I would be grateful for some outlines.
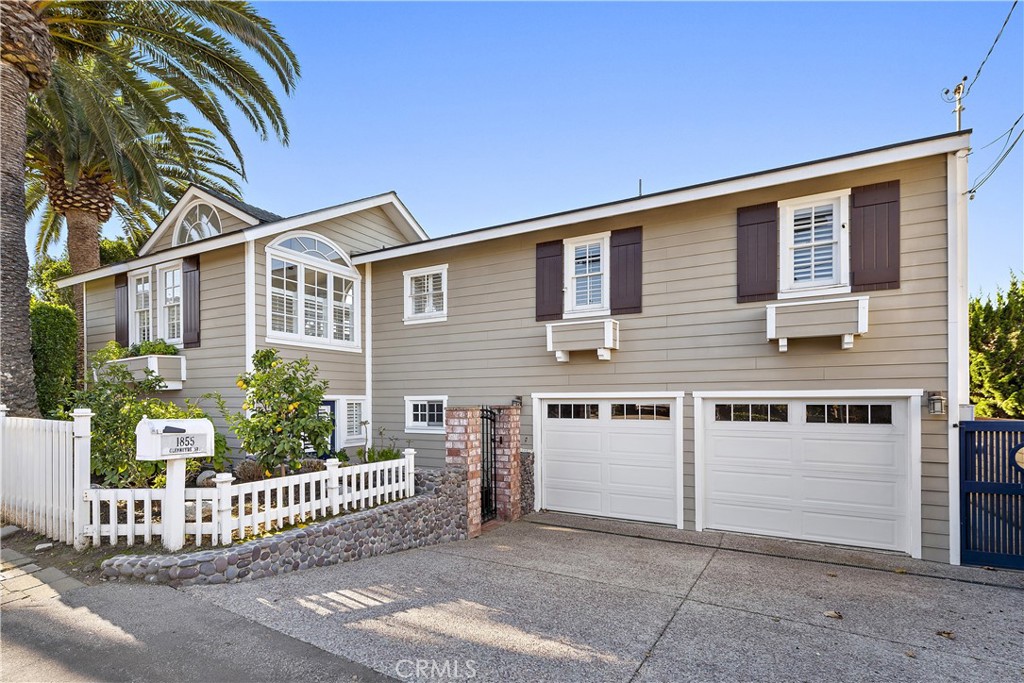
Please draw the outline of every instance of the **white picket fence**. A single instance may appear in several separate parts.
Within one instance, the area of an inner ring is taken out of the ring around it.
[[[72,543],[74,539],[74,455],[73,422],[14,417],[6,417],[6,410],[0,410],[0,512],[6,521],[38,532],[58,541]]]
[[[151,543],[160,538],[171,551],[182,547],[173,539],[190,538],[196,546],[226,544],[306,521],[368,508],[414,495],[415,450],[406,448],[401,459],[346,466],[333,459],[325,461],[326,470],[233,485],[231,474],[216,474],[215,486],[203,488],[125,489],[92,488],[90,484],[90,411],[75,411],[75,423],[6,417],[4,407],[0,405],[0,457],[4,520],[81,548],[86,545]],[[176,533],[164,533],[165,520],[183,520]]]

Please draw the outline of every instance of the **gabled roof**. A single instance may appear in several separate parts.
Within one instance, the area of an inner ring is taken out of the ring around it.
[[[389,192],[290,217],[264,223],[257,223],[255,218],[250,218],[250,225],[242,229],[152,253],[141,254],[138,258],[120,263],[104,266],[97,269],[58,280],[58,287],[65,287],[119,274],[195,254],[253,241],[335,218],[375,208],[383,211],[408,240],[414,242],[428,239],[426,234],[395,192]],[[222,203],[203,189],[203,197]],[[175,209],[183,205],[179,202]],[[153,243],[151,238],[147,246]],[[198,188],[190,188],[189,192]]]
[[[249,215],[254,217],[261,223],[273,222],[284,218],[283,216],[220,193],[210,188],[196,184],[195,187],[233,206]]]
[[[553,228],[581,222],[612,217],[782,184],[940,154],[945,154],[968,148],[972,130],[968,129],[772,169],[601,204],[444,236],[410,244],[390,247],[353,256],[353,262],[358,265]]]
[[[176,226],[183,212],[198,199],[212,205],[220,211],[224,211],[250,226],[280,220],[281,216],[230,197],[206,187],[193,184],[186,191],[171,210],[160,223],[139,250],[139,255],[144,256],[150,253],[165,234]]]

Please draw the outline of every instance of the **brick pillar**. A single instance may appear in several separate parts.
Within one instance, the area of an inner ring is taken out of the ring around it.
[[[479,536],[481,524],[481,478],[482,474],[481,427],[481,417],[480,408],[447,408],[446,413],[446,465],[460,467],[466,469],[467,485],[467,531],[469,539]]]
[[[492,407],[498,412],[495,427],[496,442],[495,457],[496,470],[495,475],[497,512],[499,519],[506,521],[514,521],[521,516],[521,471],[520,430],[521,406],[516,405]]]

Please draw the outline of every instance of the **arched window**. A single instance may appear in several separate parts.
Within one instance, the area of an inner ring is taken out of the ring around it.
[[[221,234],[221,221],[215,208],[209,204],[198,202],[187,208],[179,222],[174,234],[173,246],[177,246]]]
[[[311,233],[293,233],[281,237],[267,247],[267,335],[269,339],[315,346],[326,345],[356,350],[360,347],[359,327],[360,276],[343,250],[325,238]]]

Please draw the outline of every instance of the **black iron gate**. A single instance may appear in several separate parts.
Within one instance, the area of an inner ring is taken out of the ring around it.
[[[497,411],[487,407],[481,407],[481,459],[482,463],[481,482],[481,524],[497,517],[496,491],[496,468],[495,455],[497,438],[495,428]]]
[[[1024,569],[1024,421],[966,421],[960,423],[961,561],[968,564]]]

